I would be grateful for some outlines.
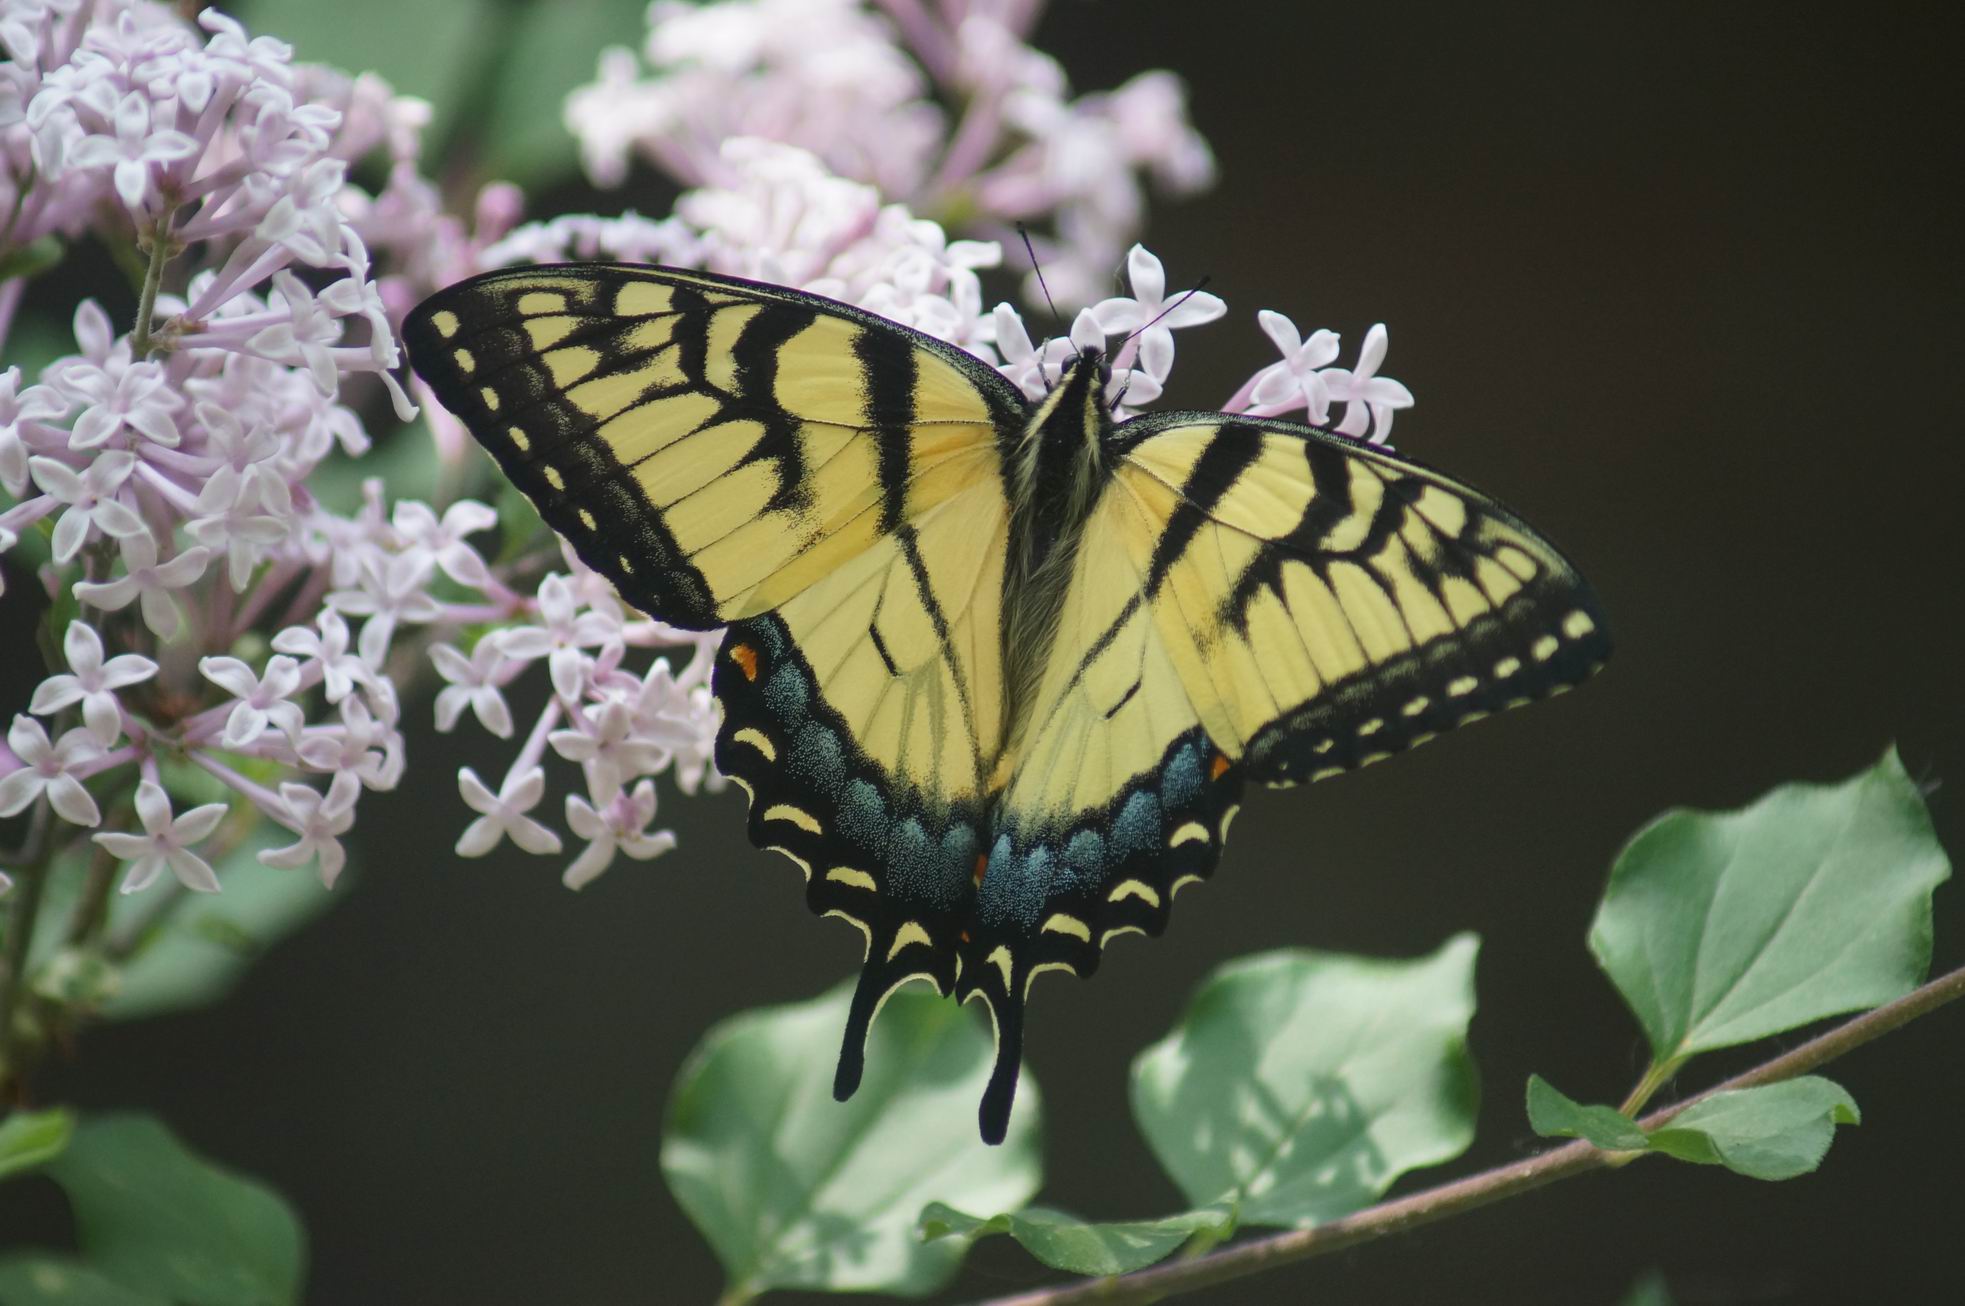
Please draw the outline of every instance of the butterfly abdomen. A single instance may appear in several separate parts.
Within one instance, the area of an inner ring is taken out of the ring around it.
[[[1031,415],[1012,461],[1010,537],[1005,571],[1002,640],[1006,673],[1005,709],[1009,723],[1028,717],[1023,708],[1034,700],[1046,655],[1051,650],[1077,552],[1077,541],[1110,468],[1101,455],[1112,422],[1103,402],[1107,370],[1100,355],[1089,352],[1070,362],[1057,386]],[[1017,741],[1009,736],[1012,754]]]

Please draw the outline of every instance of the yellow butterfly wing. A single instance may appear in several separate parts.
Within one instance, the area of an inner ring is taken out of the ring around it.
[[[1247,780],[1283,786],[1363,765],[1499,709],[1567,688],[1595,670],[1609,652],[1605,623],[1592,593],[1557,550],[1494,500],[1416,463],[1313,427],[1210,413],[1136,417],[1106,437],[1115,465],[1081,535],[1058,631],[1028,711],[1015,724],[995,780],[1004,790],[976,906],[975,940],[956,992],[985,999],[1007,1038],[1018,1037],[1030,982],[1049,968],[1091,975],[1107,942],[1125,932],[1161,933],[1178,889],[1212,874]],[[1002,1064],[983,1113],[1006,1112],[1015,1075]]]
[[[715,760],[751,797],[750,836],[800,866],[812,911],[846,919],[866,934],[867,958],[840,1062],[840,1096],[858,1082],[865,1031],[882,997],[915,976],[950,989],[989,818],[987,782],[1003,744],[1005,709],[1000,637],[1007,510],[1001,452],[1024,428],[1026,401],[1000,374],[951,346],[837,302],[778,287],[691,272],[610,264],[577,264],[493,272],[441,291],[410,315],[403,332],[415,368],[561,534],[634,605],[678,627],[728,626],[713,680],[724,715]]]

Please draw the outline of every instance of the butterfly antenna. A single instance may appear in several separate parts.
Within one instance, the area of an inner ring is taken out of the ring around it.
[[[1155,317],[1138,328],[1123,340],[1119,347],[1123,347],[1179,308],[1189,299],[1206,287],[1211,282],[1211,275],[1202,277],[1197,283],[1173,302],[1165,306]]]
[[[1052,318],[1055,335],[1070,339],[1062,325],[1062,321],[1043,275],[1041,267],[1028,231],[1024,223],[1020,221],[1015,224],[1015,228],[1026,250],[1032,270],[1038,281]],[[1047,337],[1039,346],[1040,355],[1049,338],[1055,337]]]

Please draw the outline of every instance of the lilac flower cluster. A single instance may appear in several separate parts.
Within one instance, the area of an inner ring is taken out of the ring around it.
[[[602,52],[596,81],[568,98],[565,117],[596,184],[616,186],[637,154],[688,187],[726,187],[739,179],[724,143],[750,136],[808,149],[833,175],[869,184],[887,198],[984,238],[1005,242],[1018,222],[1031,223],[1051,292],[1063,303],[1093,301],[1145,220],[1144,174],[1175,195],[1202,190],[1213,180],[1213,154],[1188,120],[1183,85],[1166,71],[1143,72],[1112,92],[1074,97],[1057,61],[1028,44],[1044,0],[729,0],[707,5],[655,0],[641,57],[621,47]]]
[[[88,238],[135,247],[147,267],[137,322],[122,335],[93,301],[74,313],[75,350],[26,377],[17,366],[0,375],[0,549],[33,566],[56,616],[64,667],[41,682],[0,748],[0,817],[42,803],[61,824],[125,864],[120,887],[134,893],[158,881],[201,892],[222,888],[212,863],[263,818],[287,829],[293,841],[258,853],[260,862],[336,879],[361,795],[397,786],[406,768],[398,689],[433,655],[485,722],[500,720],[502,687],[534,661],[551,662],[557,716],[535,745],[584,762],[590,784],[567,818],[586,843],[568,880],[591,879],[620,851],[644,857],[662,849],[648,776],[673,765],[691,786],[703,777],[713,725],[699,668],[672,677],[662,659],[637,676],[621,668],[628,650],[693,641],[626,618],[608,587],[581,570],[537,580],[539,556],[494,569],[473,545],[497,520],[481,503],[388,502],[373,479],[354,513],[336,513],[317,494],[320,468],[370,445],[358,404],[386,396],[400,420],[416,413],[399,384],[394,319],[435,284],[474,269],[477,249],[518,213],[508,187],[481,198],[476,234],[444,215],[415,165],[425,107],[377,81],[294,64],[289,48],[208,10],[193,27],[162,6],[126,0],[6,1],[0,118],[0,267]],[[380,151],[388,158],[388,184],[374,195],[347,181],[349,163]],[[26,275],[0,279],[0,340],[20,306]],[[182,810],[195,769],[230,797]],[[507,580],[529,566],[536,588],[521,594]],[[437,713],[455,721],[457,699],[443,696]]]
[[[1131,291],[1081,308],[1066,339],[1041,340],[1010,304],[988,306],[981,276],[1004,261],[1000,239],[954,239],[923,211],[967,208],[987,234],[1023,218],[1054,230],[1045,273],[1081,303],[1138,221],[1140,167],[1182,186],[1202,185],[1211,166],[1169,74],[1148,74],[1109,96],[1068,100],[1056,65],[1024,44],[1037,7],[1030,3],[857,4],[777,0],[653,6],[649,56],[660,82],[618,77],[574,93],[567,110],[602,173],[640,147],[692,184],[667,217],[569,215],[518,227],[522,198],[509,185],[486,186],[468,222],[448,213],[418,165],[425,108],[377,80],[294,64],[288,48],[207,11],[196,27],[143,0],[5,0],[0,98],[0,261],[89,234],[134,245],[149,264],[143,307],[125,335],[91,302],[75,311],[75,351],[28,377],[11,368],[0,384],[0,551],[37,559],[67,663],[42,683],[0,750],[0,816],[40,803],[126,864],[122,887],[220,888],[215,852],[264,817],[295,836],[259,860],[335,879],[362,794],[395,786],[406,770],[399,693],[434,670],[438,729],[453,730],[466,715],[514,747],[495,782],[463,768],[461,855],[482,856],[503,841],[565,862],[564,881],[579,888],[622,856],[646,860],[674,844],[655,824],[657,777],[667,772],[684,793],[721,785],[709,761],[717,719],[706,681],[715,636],[676,631],[635,613],[520,509],[504,518],[478,501],[390,502],[375,479],[345,514],[321,500],[319,469],[369,447],[360,405],[383,397],[407,420],[392,323],[432,288],[486,267],[580,256],[691,266],[789,284],[854,303],[970,350],[1039,397],[1075,348],[1111,350],[1114,405],[1149,404],[1168,381],[1177,331],[1222,317],[1226,305],[1209,293],[1170,291],[1160,261],[1137,244],[1126,257]],[[1336,367],[1337,338],[1265,311],[1259,320],[1282,354],[1231,397],[1228,410],[1326,420],[1342,404],[1338,430],[1380,440],[1411,394],[1378,374],[1386,336],[1374,327],[1354,368]],[[450,483],[484,473],[465,430],[413,383]],[[551,765],[580,776],[559,832],[537,818]],[[788,109],[825,77],[843,89],[823,130]],[[517,721],[507,693],[537,663],[549,692],[529,722]],[[218,780],[229,799],[180,812],[187,766]],[[373,194],[348,181],[349,163],[383,155],[387,184]],[[20,302],[25,276],[0,278],[0,340]],[[966,106],[954,123],[930,95]]]

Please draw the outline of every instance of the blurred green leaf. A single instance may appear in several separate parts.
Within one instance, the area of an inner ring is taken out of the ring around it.
[[[1811,1076],[1716,1094],[1693,1104],[1650,1135],[1650,1150],[1700,1164],[1716,1164],[1746,1176],[1766,1180],[1784,1180],[1814,1171],[1825,1156],[1837,1125],[1861,1123],[1859,1109],[1845,1089],[1825,1078]]]
[[[362,483],[371,477],[382,480],[393,499],[435,500],[440,471],[437,449],[426,421],[420,417],[405,426],[393,423],[380,432],[370,451],[357,458],[336,451],[319,465],[308,481],[308,489],[328,510],[345,515],[357,514],[362,506]]]
[[[1478,1086],[1464,1038],[1474,1007],[1472,981],[1477,939],[1460,934],[1430,957],[1403,963],[1288,949],[1230,962],[1203,984],[1175,1032],[1134,1060],[1132,1110],[1152,1149],[1191,1202],[1235,1207],[1243,1224],[1308,1225],[1369,1206],[1402,1172],[1456,1157],[1472,1140]]]
[[[1526,1096],[1529,1122],[1537,1134],[1547,1137],[1558,1136],[1583,1139],[1604,1151],[1641,1150],[1646,1146],[1646,1134],[1637,1123],[1609,1106],[1580,1104],[1562,1093],[1538,1075],[1530,1075]]]
[[[50,233],[39,237],[23,245],[8,247],[0,251],[0,281],[22,278],[33,278],[59,265],[67,251],[60,238]]]
[[[1875,766],[1837,785],[1784,785],[1736,812],[1670,811],[1642,830],[1620,854],[1590,934],[1590,948],[1641,1022],[1660,1064],[1770,1035],[1828,1016],[1872,1006],[1909,992],[1925,974],[1931,951],[1930,893],[1950,873],[1921,796],[1892,748]]]
[[[577,142],[564,126],[563,107],[569,92],[596,79],[600,51],[609,45],[639,46],[646,31],[647,0],[558,0],[552,4],[525,5],[515,19],[503,76],[482,123],[482,173],[486,178],[512,180],[535,190],[573,176],[580,164]]]
[[[0,1302],[8,1306],[172,1306],[166,1299],[124,1287],[71,1257],[55,1253],[21,1252],[0,1256]]]
[[[972,1012],[910,985],[887,1000],[869,1038],[864,1081],[850,1102],[836,1103],[831,1093],[834,1065],[853,987],[848,983],[813,1001],[743,1013],[712,1028],[684,1066],[672,1095],[660,1159],[669,1188],[722,1260],[734,1292],[751,1295],[773,1288],[878,1291],[913,1296],[931,1293],[950,1279],[965,1252],[963,1243],[922,1243],[916,1225],[924,1206],[937,1199],[971,1209],[1000,1210],[1019,1206],[1040,1184],[1038,1093],[1026,1072],[1005,1143],[991,1148],[978,1138],[975,1110],[994,1059],[990,1036]]]
[[[430,100],[433,111],[426,138],[434,145],[442,141],[483,60],[485,42],[498,39],[500,0],[296,0],[251,0],[232,9],[256,35],[270,35],[291,44],[299,61],[327,64],[352,74],[371,70],[385,78],[397,92]]]
[[[971,1242],[983,1236],[1008,1234],[1046,1266],[1080,1275],[1105,1276],[1126,1273],[1160,1261],[1201,1233],[1214,1243],[1233,1235],[1235,1216],[1226,1208],[1208,1208],[1155,1220],[1086,1222],[1059,1211],[1036,1207],[983,1220],[936,1202],[921,1213],[921,1233],[927,1238],[961,1237]]]
[[[263,1185],[215,1166],[187,1149],[162,1124],[146,1116],[112,1115],[84,1120],[67,1149],[48,1166],[48,1172],[66,1191],[75,1215],[78,1239],[88,1266],[121,1285],[204,1306],[272,1306],[299,1300],[305,1243],[297,1218],[285,1201]]]
[[[1660,1271],[1652,1270],[1639,1278],[1621,1300],[1621,1306],[1674,1306],[1674,1302],[1664,1275]]]
[[[53,1108],[39,1111],[17,1110],[0,1123],[0,1178],[37,1167],[59,1155],[69,1142],[74,1128],[74,1115],[66,1109]]]
[[[295,836],[269,823],[214,867],[224,888],[216,895],[186,895],[147,935],[121,969],[120,984],[100,1009],[110,1019],[143,1018],[202,1006],[222,997],[264,951],[333,905],[334,897],[312,869],[287,870],[264,866],[255,859],[258,850],[290,843]],[[115,894],[110,905],[111,931],[134,923],[155,906],[151,891],[129,896]]]

